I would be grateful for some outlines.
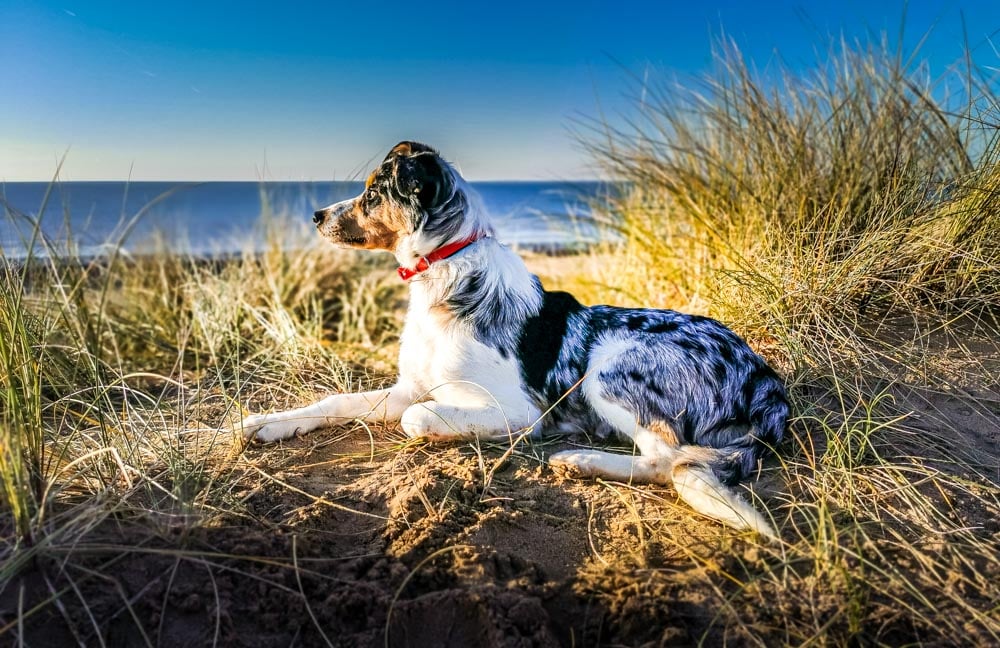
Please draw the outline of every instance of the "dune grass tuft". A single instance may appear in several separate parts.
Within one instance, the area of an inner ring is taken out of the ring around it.
[[[835,50],[813,72],[795,74],[780,67],[756,74],[729,43],[718,50],[715,71],[688,88],[665,84],[642,87],[643,99],[628,127],[610,128],[587,140],[597,160],[629,187],[612,204],[613,222],[627,240],[623,289],[641,300],[714,314],[757,339],[774,337],[793,366],[824,364],[832,350],[842,361],[875,348],[881,321],[895,316],[919,321],[923,315],[990,314],[1000,293],[1000,248],[993,233],[1000,227],[998,105],[992,94],[967,94],[990,89],[988,84],[974,85],[974,70],[937,79],[883,43]],[[965,88],[964,105],[948,91]]]

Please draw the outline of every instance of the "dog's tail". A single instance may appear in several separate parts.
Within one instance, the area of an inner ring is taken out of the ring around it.
[[[697,511],[737,528],[750,528],[767,537],[778,538],[767,520],[731,488],[753,473],[761,456],[775,447],[784,436],[790,410],[783,385],[773,373],[757,382],[748,402],[749,430],[721,448],[682,445],[671,471],[672,481],[680,497]]]
[[[731,487],[721,481],[712,467],[728,460],[723,450],[690,445],[680,446],[671,470],[671,480],[680,498],[696,511],[738,529],[749,529],[771,539],[777,539],[778,535],[764,516],[748,503]]]

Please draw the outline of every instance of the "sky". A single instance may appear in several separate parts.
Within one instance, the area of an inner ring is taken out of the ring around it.
[[[0,88],[0,181],[51,180],[63,155],[61,180],[342,180],[360,177],[398,141],[408,139],[427,142],[455,162],[469,179],[582,179],[598,174],[577,138],[596,119],[624,122],[635,109],[636,78],[693,78],[711,68],[713,43],[725,33],[755,65],[764,68],[779,60],[793,69],[808,69],[833,35],[863,40],[883,31],[910,49],[928,35],[920,51],[937,74],[960,59],[967,39],[979,64],[1000,68],[1000,3],[996,0],[757,2],[646,2],[579,0],[575,2],[393,2],[136,2],[0,0]]]

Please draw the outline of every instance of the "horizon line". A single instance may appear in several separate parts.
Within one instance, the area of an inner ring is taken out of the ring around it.
[[[251,183],[265,184],[282,182],[287,183],[312,184],[337,183],[353,183],[360,184],[364,183],[364,178],[353,180],[287,180],[235,179],[187,180],[138,179],[116,180],[101,179],[45,180],[9,180],[0,178],[0,186],[11,184],[43,184],[56,185],[83,182],[94,184],[102,182],[120,184],[128,184],[142,182],[154,182],[172,184],[217,184],[225,182]],[[528,184],[533,183],[572,184],[582,183],[615,182],[606,178],[481,178],[473,180],[466,178],[466,182],[470,182],[474,184],[485,183]]]
[[[147,179],[64,179],[60,178],[43,180],[29,179],[12,179],[0,178],[0,185],[18,183],[50,184],[55,185],[66,183],[84,182],[93,183],[131,183],[146,182],[191,184],[233,182],[244,183],[273,183],[277,182],[296,183],[364,183],[364,178],[336,180],[276,179]],[[612,181],[605,178],[590,177],[586,178],[494,178],[465,179],[467,182],[476,183],[496,182],[511,183],[574,183],[607,182]]]

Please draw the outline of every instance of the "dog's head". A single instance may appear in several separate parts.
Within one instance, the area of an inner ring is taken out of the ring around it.
[[[401,265],[405,265],[456,239],[487,232],[489,227],[483,223],[478,209],[469,209],[473,204],[469,190],[460,176],[433,148],[416,142],[401,142],[393,148],[378,167],[369,176],[361,196],[331,205],[315,212],[314,221],[321,236],[339,246],[394,252]]]

